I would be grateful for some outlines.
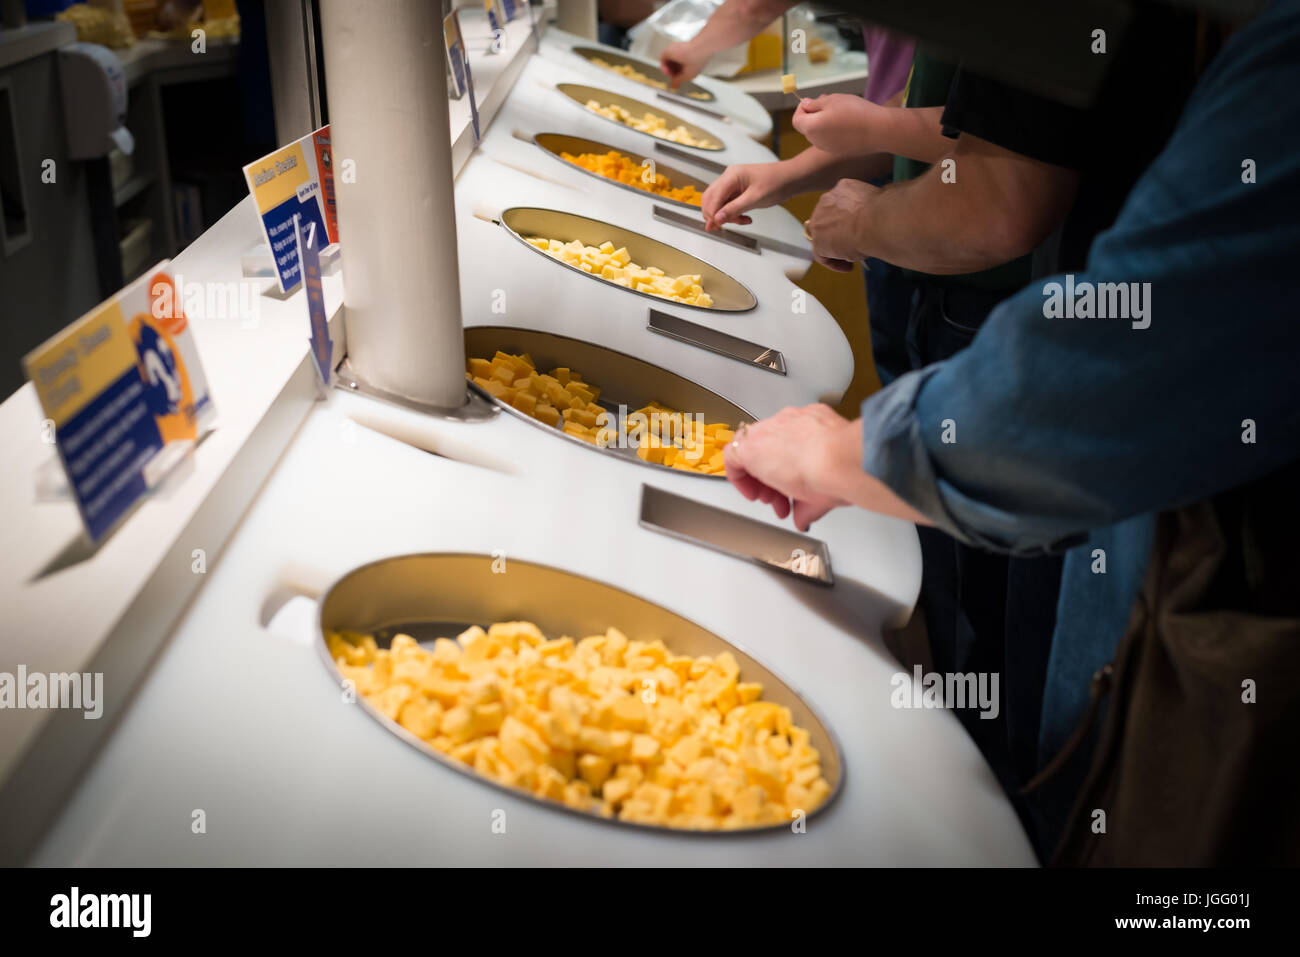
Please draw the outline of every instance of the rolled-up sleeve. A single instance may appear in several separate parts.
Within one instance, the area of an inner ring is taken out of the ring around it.
[[[937,420],[924,427],[917,408],[924,386],[945,368],[945,361],[908,374],[863,403],[861,424],[863,429],[864,471],[875,476],[940,528],[958,540],[993,551],[1027,555],[1060,550],[1079,542],[1081,534],[1062,533],[1060,523],[1050,518],[1037,522],[1021,512],[997,507],[978,500],[938,474],[936,460],[925,435],[932,431],[942,445],[946,434],[955,450],[959,438],[967,442],[972,454],[979,455],[974,446],[975,435],[959,435],[957,420]],[[967,425],[974,425],[973,416],[962,415]],[[1008,486],[1015,486],[1015,480],[1008,475]]]
[[[953,358],[902,377],[862,404],[864,468],[955,538],[995,550],[1022,554],[1059,549],[1127,518],[1201,501],[1275,471],[1300,457],[1300,402],[1296,402],[1300,327],[1295,310],[1300,219],[1288,212],[1300,207],[1300,128],[1257,106],[1284,74],[1300,83],[1300,62],[1289,56],[1297,14],[1287,9],[1277,16],[1288,27],[1260,33],[1248,57],[1217,57],[1193,95],[1169,143],[1131,192],[1115,224],[1096,239],[1082,274],[1037,281],[996,307],[969,347]],[[1108,317],[1099,317],[1103,283],[1122,285],[1128,290],[1127,308],[1113,285],[1106,291]],[[1085,285],[1093,290],[1092,309],[1082,309]]]

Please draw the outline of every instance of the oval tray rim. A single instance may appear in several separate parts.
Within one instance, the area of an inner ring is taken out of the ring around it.
[[[544,153],[557,161],[598,180],[639,195],[656,203],[666,203],[697,212],[701,210],[700,206],[673,199],[623,183],[587,169],[564,158],[539,142],[538,137],[548,135],[567,136],[593,145],[604,146],[607,150],[616,152],[634,159],[638,154],[606,144],[600,141],[574,135],[546,131],[534,135],[532,141]],[[678,177],[695,178],[675,168],[654,160],[657,171],[664,171]],[[649,157],[640,157],[644,163]]]
[[[644,460],[636,456],[621,455],[617,451],[589,443],[566,433],[562,429],[548,425],[499,399],[470,379],[466,379],[468,387],[504,411],[541,429],[555,434],[580,446],[644,467],[658,469],[672,474],[704,479],[725,479],[725,474],[711,474],[673,468]],[[601,349],[621,357],[641,362],[667,373],[678,376],[698,388],[703,389],[738,409],[753,422],[759,421],[754,415],[738,403],[695,380],[645,359],[601,344],[545,330],[526,327],[485,325],[466,327],[466,331],[473,329],[487,329],[518,330],[525,333],[541,334]]]
[[[686,149],[694,149],[703,152],[724,152],[728,147],[721,137],[702,127],[673,113],[630,96],[586,84],[562,82],[556,85],[557,89],[577,108],[594,117],[630,132],[649,137],[650,139]],[[667,121],[677,120],[678,125],[694,128],[720,144],[716,147],[700,146],[678,142],[640,130],[618,120],[610,118],[587,108],[584,102],[579,102],[565,87],[581,87],[590,89],[634,103],[646,111],[661,116]]]
[[[758,307],[758,299],[748,286],[714,263],[641,232],[577,213],[537,206],[512,206],[500,211],[500,223],[513,238],[535,253],[569,270],[612,287],[665,305],[697,310],[705,313],[738,315],[751,312]],[[665,297],[630,288],[567,263],[532,245],[505,221],[507,214],[516,210],[528,210],[579,218],[600,225],[630,233],[655,244],[666,246],[695,260],[724,275],[742,289],[751,300],[751,304],[742,308],[728,308],[716,306],[704,306],[676,301]]]
[[[649,67],[667,80],[667,75],[662,72],[658,65],[646,60],[633,56],[625,51],[606,51],[599,48],[583,45],[574,45],[569,51],[604,73],[614,72],[605,70],[592,62],[591,58],[587,53],[604,57],[612,56],[643,67]],[[688,81],[678,88],[691,87],[706,95],[708,99],[698,99],[700,103],[718,103],[717,97],[713,92],[692,81]],[[659,88],[638,80],[615,73],[629,81],[650,89],[659,90]],[[678,93],[671,89],[659,92]],[[681,92],[680,96],[687,96]]]
[[[687,838],[754,835],[788,830],[790,821],[730,829],[690,829],[623,820],[573,808],[560,802],[541,797],[519,787],[495,780],[442,753],[378,710],[358,693],[353,703],[360,705],[369,716],[399,739],[427,757],[473,780],[547,808],[601,823]],[[840,776],[826,799],[803,818],[808,821],[822,814],[835,803],[844,787],[847,769],[843,748],[833,728],[802,692],[777,671],[742,645],[735,643],[661,603],[613,584],[554,565],[525,559],[513,558],[513,562],[552,571],[619,592],[656,607],[707,633],[728,647],[736,649],[766,670],[804,705],[824,730],[838,760]],[[341,686],[346,682],[329,652],[323,617],[326,600],[336,587],[352,575],[377,565],[407,559],[434,557],[492,560],[492,556],[484,553],[456,551],[424,551],[387,556],[357,565],[337,577],[322,591],[317,604],[315,643],[322,661]]]

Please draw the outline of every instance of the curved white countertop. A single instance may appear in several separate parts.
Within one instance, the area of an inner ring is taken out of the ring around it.
[[[0,554],[0,584],[12,632],[0,649],[0,670],[105,671],[105,721],[50,720],[37,761],[17,762],[49,713],[9,712],[3,719],[0,857],[39,806],[41,777],[82,773],[31,860],[43,864],[791,863],[1031,864],[1033,856],[1013,812],[972,743],[949,713],[890,708],[890,679],[898,668],[879,642],[882,627],[905,619],[920,587],[919,548],[909,524],[842,509],[813,528],[830,545],[837,584],[828,590],[639,528],[636,517],[643,482],[774,522],[723,482],[637,466],[551,436],[509,415],[475,426],[435,420],[338,391],[316,404],[303,293],[260,297],[257,325],[213,317],[190,318],[221,419],[177,482],[152,497],[95,552],[82,549],[71,502],[32,502],[34,471],[54,453],[39,438],[39,416],[30,385],[0,405],[0,428],[15,465],[0,480],[0,503],[22,548]],[[845,749],[846,785],[836,804],[798,835],[663,835],[587,821],[524,801],[453,773],[403,744],[355,707],[344,707],[305,629],[278,618],[275,633],[260,624],[262,604],[280,583],[314,586],[375,557],[422,550],[484,552],[546,562],[652,598],[750,651],[799,689],[834,729]],[[761,414],[847,386],[853,367],[837,325],[813,298],[805,315],[789,314],[793,259],[732,249],[651,220],[644,199],[555,164],[549,174],[580,189],[539,180],[490,159],[512,117],[537,116],[541,98],[558,96],[524,75],[456,184],[465,324],[516,324],[582,336],[668,366]],[[480,203],[544,205],[596,215],[679,246],[727,269],[757,293],[759,309],[733,317],[659,307],[786,350],[792,374],[783,378],[653,335],[643,328],[648,301],[562,270],[471,212]],[[239,281],[241,255],[260,238],[255,211],[246,199],[173,263],[188,281]],[[450,457],[436,456],[355,424],[357,419],[407,428]],[[586,135],[578,119],[601,125],[599,139],[619,130],[573,107],[571,128],[546,105],[546,127]],[[341,336],[339,275],[324,280],[336,338]],[[735,158],[765,156],[751,139],[731,137]],[[507,287],[507,315],[490,312],[488,295]],[[507,810],[507,836],[491,833],[490,813]],[[189,828],[196,808],[208,816],[205,835]],[[196,547],[208,554],[205,574],[191,568]],[[485,458],[508,465],[503,472],[465,462]],[[784,232],[791,224],[774,215],[765,226]],[[535,57],[526,69],[557,77]]]
[[[915,594],[920,559],[913,530],[901,522],[843,509],[813,528],[830,545],[838,584],[828,590],[647,531],[636,524],[641,481],[770,520],[721,482],[647,469],[561,440],[510,416],[475,426],[438,421],[337,391],[314,409],[214,569],[116,731],[35,857],[37,864],[720,864],[1028,864],[1033,859],[1014,814],[971,741],[948,712],[892,709],[890,680],[899,668],[879,642],[880,623],[905,613]],[[317,652],[310,623],[272,632],[259,626],[259,609],[280,583],[318,588],[350,568],[382,556],[427,550],[501,553],[510,558],[542,561],[643,594],[737,643],[782,674],[821,712],[844,746],[846,779],[840,798],[801,834],[669,835],[586,820],[501,792],[449,770],[407,746],[342,697]],[[348,421],[353,415],[418,431],[451,456],[486,455],[511,463],[513,475],[427,453]],[[195,809],[206,813],[207,833],[190,832]],[[490,827],[497,809],[506,813],[505,836]]]
[[[605,86],[614,91],[652,103],[657,101],[656,89],[594,65],[571,51],[574,46],[603,49],[623,57],[639,59],[626,51],[593,41],[550,27],[543,36],[540,47],[540,55],[559,64],[571,66],[580,71],[583,78],[574,80],[596,86]],[[748,135],[756,139],[766,138],[771,132],[772,123],[770,114],[755,98],[733,87],[726,81],[703,75],[692,81],[715,96],[715,101],[700,103],[703,107],[725,113],[732,118],[733,124],[742,127]],[[693,119],[703,114],[686,108],[678,109],[665,103],[665,108],[678,112],[685,118]],[[609,82],[598,82],[606,77]]]

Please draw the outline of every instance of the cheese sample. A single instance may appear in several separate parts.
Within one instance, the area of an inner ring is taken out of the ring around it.
[[[796,92],[796,78],[794,74],[784,74],[781,79],[782,92],[785,94],[791,94]]]
[[[671,199],[697,206],[701,206],[702,194],[692,185],[673,187],[668,176],[640,164],[618,152],[612,150],[604,154],[584,153],[576,155],[566,152],[560,154],[561,158],[584,169],[620,183]]]
[[[328,649],[343,678],[373,707],[440,752],[490,778],[575,809],[632,822],[684,829],[732,829],[784,823],[815,810],[832,793],[808,731],[794,725],[790,709],[762,699],[762,685],[739,681],[739,666],[731,652],[699,657],[676,655],[660,640],[632,640],[615,628],[576,641],[570,636],[549,639],[535,624],[519,621],[471,627],[454,641],[440,637],[429,650],[406,635],[395,636],[389,649],[380,649],[371,634],[329,632]]]
[[[668,277],[659,267],[643,267],[631,261],[630,256],[625,247],[615,248],[608,241],[599,246],[587,246],[576,239],[566,243],[559,240],[540,237],[526,237],[525,241],[539,250],[561,261],[624,287],[678,302],[707,308],[713,305],[712,297],[703,290],[701,276],[691,275]]]
[[[603,105],[591,98],[585,104],[587,109],[607,118],[624,124],[636,130],[667,140],[689,146],[710,149],[721,149],[721,144],[707,138],[696,138],[682,123],[669,130],[666,118],[647,111],[639,118],[618,104]]]

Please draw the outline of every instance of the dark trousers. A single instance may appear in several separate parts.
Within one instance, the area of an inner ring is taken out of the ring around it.
[[[983,719],[975,708],[956,712],[1005,788],[1012,796],[1035,770],[1043,687],[1055,618],[1062,563],[1061,556],[1012,558],[962,544],[939,530],[918,527],[923,561],[923,580],[918,605],[924,615],[934,671],[941,674],[980,672],[999,675],[999,713],[997,719]],[[995,306],[1013,291],[991,292],[962,285],[910,279],[894,266],[872,260],[867,277],[873,350],[883,384],[909,371],[951,357],[969,344]]]

